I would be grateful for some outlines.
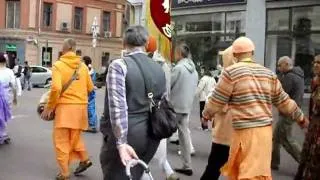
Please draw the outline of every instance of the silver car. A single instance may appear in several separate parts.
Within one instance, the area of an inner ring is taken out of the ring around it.
[[[42,86],[49,85],[51,83],[52,77],[52,71],[49,69],[45,67],[41,66],[37,66],[31,65],[30,67],[32,71],[31,80],[30,80],[33,86]]]

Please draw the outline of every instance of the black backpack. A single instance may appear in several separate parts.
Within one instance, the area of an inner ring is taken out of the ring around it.
[[[150,76],[148,76],[148,72],[147,72],[143,70],[141,62],[136,59],[137,58],[131,55],[130,58],[132,58],[139,68],[144,79],[146,91],[147,93],[146,95],[150,101],[149,122],[149,131],[150,137],[154,139],[159,140],[171,137],[173,133],[177,132],[178,124],[176,116],[176,113],[172,105],[165,95],[162,96],[161,99],[156,99],[153,97],[153,93]]]

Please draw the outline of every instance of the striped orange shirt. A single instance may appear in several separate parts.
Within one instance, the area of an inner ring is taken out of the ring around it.
[[[281,84],[276,75],[270,70],[254,62],[250,59],[245,59],[240,62],[226,68],[208,101],[204,112],[210,114],[214,114],[221,110],[228,103],[231,112],[233,123],[233,127],[236,129],[240,129],[266,126],[272,124],[272,105],[275,105],[281,113],[285,114],[297,121],[302,121],[304,116],[302,111],[293,100],[292,101],[282,88]]]

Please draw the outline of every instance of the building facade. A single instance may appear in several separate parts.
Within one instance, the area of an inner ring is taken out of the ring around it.
[[[42,65],[50,67],[58,58],[61,53],[62,45],[64,38],[74,38],[77,42],[77,52],[83,56],[90,56],[93,60],[93,66],[98,69],[105,65],[110,58],[114,58],[120,56],[122,45],[122,32],[126,22],[125,17],[127,4],[127,0],[0,0],[0,51],[9,53],[11,59],[18,58],[20,63],[28,61],[32,64]],[[92,25],[95,18],[98,25],[98,31],[97,46],[93,49],[92,42]]]
[[[132,7],[132,12],[131,10],[132,17],[130,23],[130,24],[137,25],[144,25],[144,24],[143,20],[145,19],[144,14],[144,0],[127,0],[131,3]]]
[[[172,0],[172,19],[174,23],[176,40],[185,40],[191,46],[193,58],[196,62],[197,66],[205,66],[214,67],[221,62],[219,52],[229,46],[235,38],[245,35],[251,38],[256,44],[256,50],[255,54],[257,62],[266,66],[276,72],[277,60],[282,56],[289,56],[294,58],[295,64],[303,68],[306,76],[306,84],[310,85],[312,60],[314,56],[320,54],[320,0]]]

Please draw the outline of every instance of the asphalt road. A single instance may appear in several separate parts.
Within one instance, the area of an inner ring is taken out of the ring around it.
[[[44,122],[40,120],[36,113],[36,106],[42,93],[46,90],[43,89],[34,89],[30,92],[25,92],[19,100],[19,104],[14,110],[14,114],[15,118],[9,123],[9,132],[13,142],[9,145],[4,145],[0,146],[0,180],[47,180],[54,179],[58,169],[54,157],[53,147],[51,138],[52,130],[52,123],[48,122]],[[194,175],[191,177],[180,176],[182,180],[198,180],[200,177],[206,165],[211,143],[211,133],[198,130],[199,122],[197,105],[195,105],[194,112],[192,113],[190,126],[192,133],[193,142],[196,149],[196,156],[192,158],[193,161]],[[102,175],[98,158],[102,140],[101,134],[84,134],[88,151],[95,165],[91,168],[80,177],[72,177],[72,179],[87,180],[102,180]],[[273,179],[278,180],[291,180],[295,174],[298,164],[285,152],[281,150],[282,163],[278,172],[273,172]],[[173,167],[181,167],[181,162],[177,153],[177,146],[169,144],[168,149],[168,159]],[[158,180],[165,179],[161,170],[156,163],[152,162],[150,164],[154,179]],[[104,90],[98,90],[97,107],[100,116],[103,108]],[[295,138],[297,138],[301,144],[303,140],[303,132],[295,125],[293,133]],[[222,177],[221,179],[226,179]]]

